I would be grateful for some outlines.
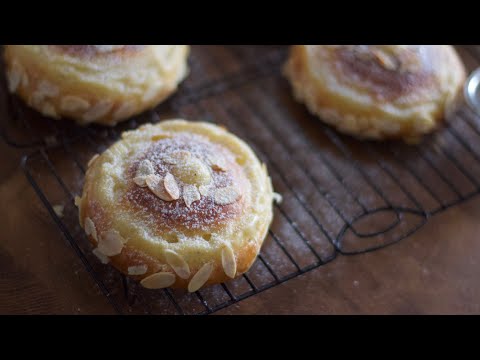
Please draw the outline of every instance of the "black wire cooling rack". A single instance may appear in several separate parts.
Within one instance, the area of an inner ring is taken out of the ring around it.
[[[375,250],[395,243],[407,237],[424,225],[429,217],[479,193],[480,187],[480,120],[466,107],[460,108],[449,120],[449,125],[417,146],[409,146],[399,143],[360,142],[339,134],[307,113],[304,107],[293,100],[288,84],[281,76],[281,67],[286,55],[286,48],[281,46],[193,46],[190,77],[174,97],[159,107],[116,128],[89,127],[80,129],[75,126],[47,120],[29,112],[17,100],[5,95],[2,100],[8,105],[2,126],[2,135],[7,142],[17,147],[39,147],[36,151],[23,159],[22,166],[30,183],[67,239],[116,311],[120,313],[185,314],[208,314],[332,261],[338,254],[353,255]],[[276,191],[283,195],[283,203],[275,205],[274,220],[258,259],[248,273],[237,279],[190,294],[179,290],[146,290],[107,265],[102,265],[92,254],[90,245],[78,223],[74,197],[80,193],[86,164],[93,155],[102,151],[119,138],[120,132],[148,121],[155,122],[172,117],[179,117],[222,124],[247,141],[267,165]],[[464,52],[465,62],[471,67],[478,65],[473,53]],[[55,205],[63,206],[63,216],[55,212]]]

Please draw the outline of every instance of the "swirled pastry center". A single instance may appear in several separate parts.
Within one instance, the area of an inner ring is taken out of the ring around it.
[[[237,163],[234,155],[222,146],[212,143],[207,139],[199,135],[183,134],[176,134],[159,139],[139,156],[135,158],[129,166],[126,175],[131,183],[125,197],[124,201],[138,211],[142,217],[155,223],[155,226],[165,229],[198,229],[207,230],[213,226],[218,226],[230,220],[239,217],[245,208],[249,184],[241,168]]]
[[[362,87],[367,90],[378,100],[387,101],[402,97],[413,91],[419,91],[419,88],[429,88],[434,83],[434,74],[429,70],[431,66],[422,55],[423,48],[408,46],[409,47],[381,45],[377,46],[363,45],[338,47],[334,53],[336,67],[335,71],[339,74],[338,79],[349,86]]]

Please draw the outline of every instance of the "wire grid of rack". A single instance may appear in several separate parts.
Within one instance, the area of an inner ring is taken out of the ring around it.
[[[480,188],[480,123],[474,113],[464,106],[450,117],[449,125],[417,146],[409,146],[399,143],[383,143],[361,142],[339,134],[310,115],[303,106],[293,100],[288,84],[281,76],[281,67],[286,55],[286,48],[279,46],[199,46],[193,48],[190,77],[174,97],[154,110],[146,113],[116,128],[91,127],[82,129],[24,114],[28,111],[14,98],[8,109],[11,123],[32,130],[39,126],[47,128],[19,140],[3,125],[2,135],[10,144],[21,147],[38,146],[38,150],[22,159],[26,176],[59,227],[116,311],[121,313],[186,314],[209,314],[334,260],[337,255],[354,255],[388,246],[407,237],[425,224],[429,217],[479,193]],[[78,212],[73,203],[74,196],[80,193],[86,164],[93,154],[101,152],[117,139],[123,130],[136,127],[145,121],[155,122],[172,117],[179,117],[222,124],[247,141],[267,165],[276,191],[283,195],[283,202],[274,206],[275,217],[261,252],[252,268],[240,278],[190,294],[180,290],[146,290],[109,266],[100,264],[91,252],[91,247],[77,221]],[[471,53],[463,53],[470,68],[478,63]],[[64,206],[64,215],[60,218],[52,208],[59,204]]]

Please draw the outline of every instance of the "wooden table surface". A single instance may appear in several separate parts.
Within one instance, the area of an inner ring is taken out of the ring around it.
[[[432,218],[428,224],[412,236],[393,246],[369,254],[350,257],[340,256],[333,262],[241,302],[223,310],[218,314],[431,314],[438,313],[468,314],[480,312],[480,282],[477,277],[480,272],[480,243],[479,238],[480,196]],[[18,165],[21,153],[0,143],[1,160],[0,165],[0,225],[2,232],[0,239],[0,314],[109,314],[113,313],[105,299],[96,288],[73,251],[64,239],[27,182]]]

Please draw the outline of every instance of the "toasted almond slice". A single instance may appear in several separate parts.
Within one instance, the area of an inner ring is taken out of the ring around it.
[[[236,274],[236,267],[237,269],[236,261],[234,253],[232,249],[229,245],[228,245],[223,248],[222,253],[222,264],[225,274],[231,278],[234,278]]]
[[[214,171],[218,171],[225,172],[227,170],[226,167],[223,166],[218,164],[212,164],[211,166]]]
[[[277,204],[281,204],[283,200],[283,198],[281,194],[274,192],[273,195],[273,201]]]
[[[120,254],[126,241],[116,230],[110,230],[105,233],[101,235],[98,245],[98,250],[107,256],[114,256]]]
[[[166,192],[170,195],[173,200],[175,200],[179,199],[180,195],[180,190],[176,181],[173,175],[169,173],[167,173],[163,181]]]
[[[190,269],[188,263],[184,260],[185,259],[175,252],[171,250],[166,250],[165,253],[167,263],[170,265],[180,278],[184,279],[188,279],[190,275]]]
[[[171,201],[175,200],[166,192],[164,185],[164,183],[161,178],[157,175],[149,175],[145,177],[145,181],[147,186],[152,193],[162,200],[167,201]]]
[[[38,91],[34,91],[31,95],[29,99],[29,104],[37,108],[41,107],[43,104],[45,98],[44,94]]]
[[[113,103],[112,101],[106,100],[102,100],[93,106],[87,111],[83,114],[82,118],[86,123],[91,122],[99,119],[104,116],[112,109]]]
[[[83,229],[85,228],[85,216],[86,208],[87,207],[83,206],[83,198],[79,196],[76,196],[74,201],[79,213],[78,212],[78,216],[80,223],[80,224]]]
[[[140,177],[136,177],[133,179],[134,183],[140,187],[147,187],[146,181],[146,177],[144,176],[138,176]]]
[[[199,191],[198,191],[196,186],[192,185],[186,185],[183,189],[183,198],[188,208],[190,208],[192,203],[201,199],[201,197]]]
[[[223,171],[221,172],[227,171],[226,163],[225,163],[224,159],[216,155],[210,155],[207,160],[213,170],[218,171]]]
[[[156,189],[161,185],[161,180],[162,180],[160,176],[153,174],[145,177],[145,181],[148,188],[154,193],[160,189]],[[163,188],[162,191],[163,193]]]
[[[62,218],[63,217],[64,207],[63,205],[55,205],[54,204],[53,209],[56,215],[60,218]]]
[[[163,156],[162,159],[165,163],[172,165],[176,165],[179,164],[184,163],[190,159],[191,155],[191,153],[187,151],[181,150],[182,151],[177,151],[167,155]]]
[[[200,185],[198,189],[200,194],[205,197],[209,195],[211,188],[211,186],[205,185]]]
[[[153,101],[160,93],[160,88],[162,84],[161,83],[159,84],[155,84],[155,85],[150,87],[145,93],[142,98],[142,101],[146,102]]]
[[[155,173],[155,170],[153,164],[147,159],[143,159],[140,163],[137,169],[137,171],[134,179],[133,180],[135,184],[141,187],[145,187],[147,186],[146,181],[146,177]]]
[[[92,251],[95,256],[100,260],[102,264],[106,264],[109,263],[110,259],[105,255],[101,252],[100,252],[98,248],[96,248]]]
[[[148,289],[160,289],[168,287],[174,284],[176,280],[176,278],[174,274],[167,272],[161,272],[149,276],[144,279],[140,282],[142,286]]]
[[[87,165],[87,167],[90,167],[100,155],[99,154],[95,154],[89,161]]]
[[[79,207],[80,206],[82,201],[82,197],[78,196],[75,196],[74,203],[76,207]]]
[[[88,101],[84,99],[77,96],[67,95],[62,98],[60,104],[60,108],[62,111],[71,112],[75,112],[80,111],[82,112],[87,110],[91,107]]]
[[[122,120],[131,116],[135,112],[136,108],[136,104],[132,101],[128,101],[126,102],[125,102],[115,111],[113,116],[114,120]]]
[[[92,236],[93,239],[98,242],[97,232],[96,229],[95,225],[92,220],[88,217],[86,219],[85,217],[84,228],[85,232],[87,236]]]
[[[38,86],[37,90],[42,93],[47,97],[57,97],[60,91],[59,88],[55,85],[45,80],[41,80]]]
[[[155,187],[161,180],[161,177],[157,175],[153,174],[152,174],[145,177],[146,178],[145,180],[147,184],[147,186],[151,187]]]
[[[219,188],[215,190],[214,198],[214,202],[219,205],[226,205],[234,203],[240,196],[239,192],[232,186],[228,186],[230,187]]]
[[[151,137],[151,141],[156,141],[161,140],[167,138],[171,138],[172,136],[171,134],[167,133],[161,133],[159,134],[154,135]]]
[[[132,266],[128,267],[127,272],[128,270],[128,275],[142,275],[146,273],[148,269],[147,265],[139,265],[135,266]]]
[[[200,289],[208,280],[213,270],[213,264],[211,263],[207,263],[202,266],[197,273],[193,276],[188,285],[188,291],[190,292],[194,292]]]
[[[58,116],[58,115],[54,106],[54,105],[49,102],[44,102],[43,107],[42,105],[41,113],[46,116],[52,117],[53,118],[57,118]]]

